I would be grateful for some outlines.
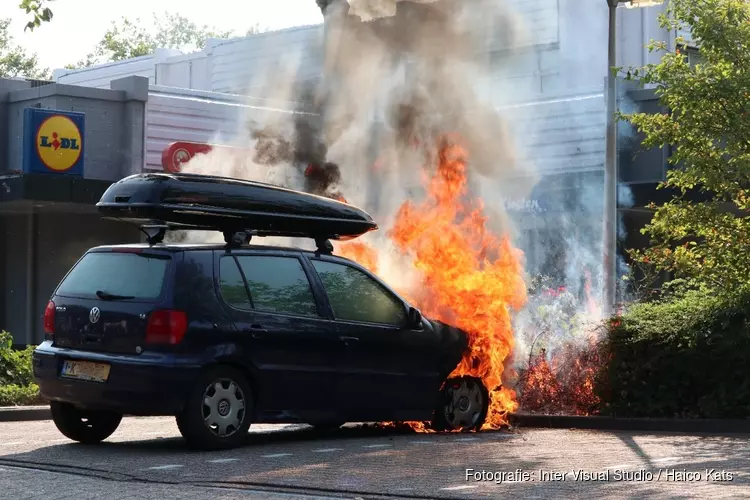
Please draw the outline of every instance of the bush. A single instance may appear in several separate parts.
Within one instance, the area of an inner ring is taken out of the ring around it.
[[[0,386],[0,406],[34,405],[44,403],[39,393],[39,388],[36,384],[32,384],[25,386],[21,386],[14,384],[10,384],[12,385]]]
[[[638,417],[741,418],[750,416],[750,293],[737,294],[736,298],[725,298],[704,292],[693,291],[669,301],[635,305],[622,316],[611,320],[604,354],[608,361],[596,388],[602,401],[601,414]]]
[[[23,350],[16,350],[12,348],[13,340],[11,334],[5,331],[0,331],[0,386],[13,384],[25,386],[29,385],[33,383],[32,354],[34,347],[30,346]]]
[[[17,350],[12,347],[13,340],[11,334],[5,331],[0,331],[0,406],[29,404],[39,402],[39,389],[33,381],[32,354],[34,347],[30,346],[23,350]]]

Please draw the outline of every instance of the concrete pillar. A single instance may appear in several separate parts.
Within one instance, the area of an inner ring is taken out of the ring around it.
[[[149,86],[148,78],[140,76],[128,76],[128,77],[112,80],[109,85],[112,90],[121,91],[125,93],[123,130],[121,137],[121,155],[118,172],[120,178],[141,172],[145,163],[145,152],[146,104],[148,100]]]
[[[34,241],[31,236],[32,220],[30,213],[14,213],[4,212],[2,216],[4,237],[2,254],[3,278],[3,299],[1,305],[4,311],[3,320],[0,328],[8,331],[14,336],[14,344],[27,344],[33,334],[34,314],[41,312],[32,310],[33,302],[29,300],[34,294],[36,276],[33,270],[33,262],[34,254],[33,247]]]
[[[31,83],[24,80],[18,80],[4,79],[0,78],[0,173],[7,173],[7,172],[21,169],[21,165],[11,165],[11,151],[10,144],[11,140],[10,135],[11,131],[9,127],[9,106],[8,101],[10,93],[19,90],[25,89],[31,87]]]
[[[26,216],[26,251],[27,255],[26,260],[26,325],[24,342],[29,345],[41,343],[42,335],[36,328],[42,323],[37,320],[39,313],[36,309],[37,301],[37,264],[38,216],[33,207]]]

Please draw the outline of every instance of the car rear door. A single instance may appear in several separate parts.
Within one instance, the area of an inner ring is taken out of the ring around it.
[[[144,345],[148,314],[170,299],[170,277],[173,270],[173,252],[130,247],[117,247],[107,249],[96,249],[88,252],[78,261],[61,282],[54,294],[48,307],[55,307],[53,345],[60,347],[111,353],[134,354]]]
[[[314,292],[306,271],[306,266],[300,255],[294,252],[233,251],[232,253],[217,252],[218,283],[220,295],[239,333],[245,351],[256,371],[259,390],[257,407],[266,411],[293,411],[323,413],[332,410],[333,376],[341,346],[334,322],[325,314],[320,295]]]
[[[437,336],[430,330],[408,328],[406,304],[377,279],[363,269],[336,259],[323,257],[309,259],[324,288],[334,316],[339,334],[346,346],[340,361],[336,387],[337,399],[342,410],[363,419],[371,420],[429,417],[434,405],[440,382],[438,370],[439,344]]]

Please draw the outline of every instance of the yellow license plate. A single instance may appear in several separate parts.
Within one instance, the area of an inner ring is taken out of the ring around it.
[[[110,370],[110,365],[108,364],[79,361],[65,361],[63,365],[61,375],[65,377],[86,380],[100,382],[105,382],[108,378]]]

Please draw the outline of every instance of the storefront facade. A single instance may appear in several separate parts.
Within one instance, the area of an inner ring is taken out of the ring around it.
[[[57,84],[34,86],[26,81],[0,79],[0,181],[0,229],[5,236],[0,246],[0,328],[13,333],[15,344],[37,344],[43,337],[42,321],[44,308],[56,285],[83,252],[94,245],[141,241],[140,231],[125,224],[99,219],[94,206],[111,182],[141,170],[143,163],[143,129],[145,104],[148,94],[148,79],[140,77],[129,77],[112,81],[110,89],[96,89]]]

